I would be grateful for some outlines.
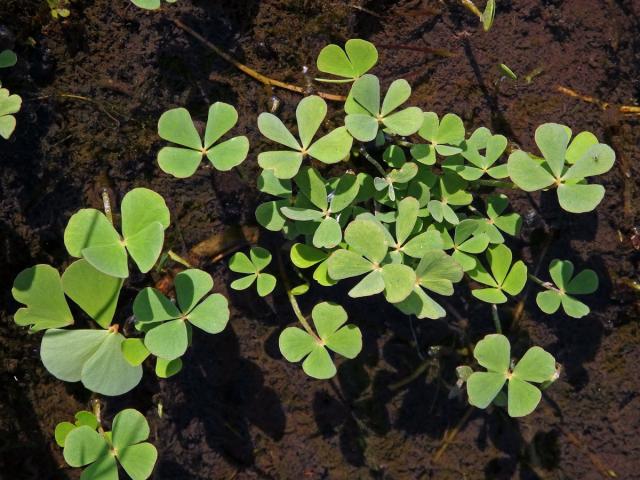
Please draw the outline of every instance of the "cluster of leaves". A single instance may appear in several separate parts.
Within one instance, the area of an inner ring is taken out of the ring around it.
[[[60,422],[55,429],[55,439],[59,446],[63,448],[63,455],[67,463],[73,467],[86,467],[81,476],[82,480],[115,480],[119,479],[118,464],[122,467],[129,477],[134,480],[147,480],[151,475],[158,456],[155,447],[147,441],[150,433],[148,422],[141,413],[133,409],[125,409],[116,414],[112,423],[112,431],[104,431],[95,415],[87,410],[76,413],[74,422]]]
[[[406,80],[393,80],[382,100],[378,77],[368,73],[378,59],[374,45],[362,40],[349,40],[343,48],[331,44],[322,50],[316,63],[320,71],[337,77],[317,80],[352,84],[344,106],[344,124],[331,120],[332,129],[313,142],[320,126],[326,124],[327,104],[318,96],[308,96],[296,108],[297,130],[289,130],[283,121],[268,112],[258,117],[259,131],[267,138],[289,149],[261,152],[257,160],[263,170],[258,180],[258,190],[272,197],[256,208],[256,219],[265,228],[295,242],[289,251],[292,263],[301,270],[313,268],[313,280],[325,287],[349,280],[348,295],[355,298],[381,294],[404,314],[433,319],[444,317],[446,312],[436,296],[452,296],[455,284],[467,276],[473,297],[494,305],[505,303],[523,290],[530,275],[524,261],[515,259],[507,240],[520,234],[521,216],[509,209],[509,199],[504,193],[486,192],[487,187],[520,188],[528,192],[556,187],[561,208],[576,213],[594,210],[604,195],[604,186],[587,183],[586,178],[608,172],[616,158],[611,148],[598,142],[594,135],[584,131],[571,140],[571,129],[557,124],[544,124],[536,130],[535,138],[542,157],[519,150],[508,152],[508,139],[483,127],[468,133],[461,118],[451,112],[442,116],[413,106],[404,107],[412,93]],[[347,338],[346,315],[336,315],[331,323],[314,309],[312,316],[318,334],[301,320],[305,330],[289,326],[280,337],[280,349],[290,362],[304,359],[303,368],[311,377],[326,378],[336,373],[326,348],[349,358],[358,350],[354,333],[346,348],[331,335]],[[549,359],[541,359],[535,346],[511,374],[507,341],[506,362],[503,348],[501,362],[490,366],[504,378],[489,400],[477,400],[477,374],[470,383],[474,404],[492,402],[508,379],[515,396],[508,404],[512,416],[525,415],[537,405],[528,383],[548,374]],[[589,310],[570,295],[594,292],[598,278],[589,270],[573,278],[569,262],[552,263],[551,275],[557,287],[542,282],[546,290],[537,296],[541,310],[552,313],[561,305],[570,316],[579,317]],[[244,255],[240,272],[250,274],[241,286],[260,278],[260,267]],[[334,176],[323,177],[328,166],[339,162],[346,166]],[[493,17],[493,3],[486,11],[488,26]],[[529,400],[518,397],[529,391]]]
[[[21,97],[15,94],[11,94],[8,89],[2,88],[2,84],[0,81],[0,136],[6,140],[10,138],[16,127],[16,119],[14,115],[21,109],[22,101]],[[4,50],[0,52],[0,69],[14,66],[17,62],[17,56],[12,50]]]
[[[503,334],[490,334],[477,343],[473,353],[476,360],[486,371],[472,372],[467,366],[467,372],[464,376],[467,384],[467,391],[470,404],[483,409],[493,403],[499,406],[506,406],[508,414],[512,417],[521,417],[530,414],[537,406],[541,399],[541,391],[557,379],[558,374],[554,357],[541,348],[536,346],[530,348],[514,366],[511,360],[511,347],[509,341]],[[507,384],[506,393],[503,389]]]
[[[142,362],[151,354],[156,356],[156,374],[162,378],[179,372],[182,364],[179,357],[183,355],[191,338],[191,324],[209,333],[217,333],[224,329],[229,317],[227,301],[219,294],[210,295],[200,302],[214,285],[210,274],[193,268],[179,273],[174,281],[179,309],[158,291],[150,288],[140,291],[134,303],[137,329],[145,336],[127,338],[119,332],[119,325],[113,322],[124,279],[129,276],[128,257],[132,259],[142,273],[149,271],[158,260],[164,241],[164,232],[169,224],[169,211],[162,197],[151,190],[139,188],[126,193],[121,204],[122,236],[106,215],[95,209],[81,209],[70,218],[64,236],[65,244],[70,255],[80,258],[67,267],[61,277],[56,269],[47,265],[37,265],[21,272],[15,280],[12,291],[14,298],[25,306],[16,312],[14,319],[18,325],[30,327],[33,332],[45,330],[41,345],[41,358],[48,371],[61,380],[71,382],[81,381],[87,389],[105,395],[114,396],[123,394],[135,387],[142,378]],[[68,328],[75,322],[67,301],[68,296],[99,328]]]
[[[70,13],[71,13],[68,7],[70,6],[70,0],[47,0],[48,8],[49,6],[51,16],[55,19],[61,18],[65,18],[69,17]]]

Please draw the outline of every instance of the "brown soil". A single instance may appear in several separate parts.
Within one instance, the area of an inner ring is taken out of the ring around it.
[[[602,288],[587,300],[594,312],[582,320],[539,314],[532,294],[527,297],[525,317],[511,333],[519,354],[532,342],[547,348],[563,364],[563,373],[534,414],[516,422],[499,411],[473,411],[437,461],[443,437],[465,417],[465,400],[447,398],[456,365],[465,361],[459,348],[493,330],[489,309],[470,300],[464,288],[448,307],[458,313],[442,321],[414,322],[415,338],[406,317],[382,302],[356,302],[335,291],[313,290],[303,307],[325,298],[341,302],[364,333],[365,347],[358,359],[341,363],[336,381],[316,382],[280,357],[276,346],[279,331],[294,320],[285,296],[278,294],[266,302],[228,289],[229,274],[224,262],[203,265],[216,276],[216,289],[229,297],[234,309],[228,330],[217,336],[196,335],[183,372],[171,379],[159,382],[149,370],[140,386],[127,396],[106,401],[106,417],[128,405],[147,413],[160,456],[154,479],[436,478],[441,479],[600,479],[613,472],[621,479],[639,478],[640,431],[638,291],[633,287],[640,257],[630,241],[639,198],[635,182],[640,172],[640,120],[556,92],[558,84],[616,105],[637,103],[640,95],[640,2],[633,0],[500,0],[494,27],[486,34],[471,13],[454,1],[223,1],[183,0],[149,14],[122,0],[76,0],[69,20],[53,21],[40,0],[1,0],[0,7],[0,50],[15,42],[20,64],[1,73],[3,83],[25,99],[13,140],[0,143],[1,318],[0,479],[78,478],[78,472],[66,468],[52,435],[55,424],[87,406],[90,396],[80,385],[64,385],[45,372],[38,355],[39,335],[28,335],[11,322],[16,306],[9,292],[15,274],[34,263],[49,263],[61,268],[69,261],[62,240],[67,219],[77,208],[100,205],[99,191],[107,186],[116,200],[134,186],[147,186],[163,194],[171,208],[173,225],[167,242],[179,253],[231,226],[251,224],[258,197],[251,187],[258,173],[256,154],[262,146],[254,120],[265,109],[272,93],[233,68],[176,27],[171,20],[177,17],[252,67],[275,78],[303,85],[301,65],[311,65],[324,44],[361,36],[382,47],[377,73],[386,81],[406,77],[414,87],[413,102],[425,109],[461,114],[469,129],[485,125],[530,149],[536,125],[552,120],[592,132],[614,146],[620,161],[602,180],[608,195],[594,214],[570,215],[559,210],[553,194],[514,197],[518,209],[527,219],[520,249],[531,267],[561,256],[598,272]],[[221,173],[202,168],[189,180],[174,180],[156,168],[156,118],[169,107],[186,106],[198,118],[217,99],[237,105],[241,130],[249,135],[254,152],[238,172]],[[129,314],[135,290],[151,279],[134,277],[123,298],[123,319]],[[291,120],[298,96],[278,90],[283,116]],[[539,241],[544,230],[554,233],[552,246],[543,258]],[[502,77],[498,64],[505,63],[519,75],[517,83]],[[426,367],[414,380],[399,388],[391,387],[421,366]],[[427,47],[451,51],[451,58],[429,52]],[[528,83],[524,78],[537,68],[542,71]],[[278,238],[268,236],[260,241],[276,246]]]

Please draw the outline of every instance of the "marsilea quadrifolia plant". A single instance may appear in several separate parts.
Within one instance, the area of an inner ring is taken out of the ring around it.
[[[262,170],[256,187],[267,198],[256,209],[256,220],[267,230],[284,234],[283,248],[302,282],[291,286],[280,252],[276,253],[282,284],[301,327],[284,328],[278,341],[283,357],[292,362],[301,362],[305,374],[323,380],[336,375],[335,356],[355,358],[362,349],[362,334],[341,305],[322,301],[312,308],[309,321],[295,298],[306,293],[313,281],[323,287],[344,286],[353,299],[380,295],[405,315],[435,320],[447,316],[439,297],[454,295],[454,285],[466,279],[474,298],[487,304],[498,332],[478,341],[472,354],[481,369],[458,367],[459,384],[466,382],[469,402],[482,409],[495,404],[516,418],[531,413],[539,403],[542,391],[558,377],[555,359],[541,348],[533,345],[517,362],[512,361],[510,341],[502,334],[497,305],[515,301],[529,279],[541,288],[536,299],[541,314],[562,311],[578,319],[590,311],[576,296],[595,292],[599,279],[591,269],[576,273],[568,260],[553,259],[549,269],[550,282],[535,277],[508,246],[520,233],[521,216],[509,208],[509,190],[555,190],[560,207],[575,214],[594,210],[606,191],[590,179],[611,169],[616,155],[588,131],[574,135],[569,127],[553,123],[542,124],[535,132],[535,152],[510,147],[507,138],[482,127],[468,133],[457,114],[426,112],[410,103],[411,88],[407,80],[394,80],[382,94],[379,78],[369,73],[379,57],[373,44],[362,40],[349,40],[344,47],[329,45],[318,54],[317,70],[334,77],[316,81],[351,84],[344,106],[331,113],[322,97],[310,94],[297,104],[295,126],[286,124],[273,113],[260,113],[256,126],[272,145],[256,156]],[[174,375],[183,367],[181,360],[198,329],[211,334],[223,331],[230,316],[226,298],[214,293],[211,275],[192,267],[175,275],[172,296],[150,287],[140,290],[132,304],[119,305],[119,295],[133,267],[146,274],[159,262],[171,216],[163,198],[149,189],[137,188],[123,196],[118,222],[105,201],[105,212],[84,208],[70,218],[63,239],[72,261],[62,274],[49,265],[37,265],[18,274],[13,287],[14,298],[25,306],[15,313],[15,322],[35,332],[44,331],[40,354],[46,369],[62,381],[81,382],[89,390],[107,396],[126,394],[140,382],[146,358],[155,357],[155,373],[162,378]],[[155,448],[145,442],[149,429],[139,413],[127,409],[116,416],[110,433],[85,415],[56,429],[56,437],[70,466],[87,466],[82,478],[97,479],[102,471],[116,472],[118,462],[133,480],[149,478],[156,458]],[[226,171],[245,160],[250,146],[245,135],[226,137],[239,120],[233,106],[218,101],[209,108],[206,126],[200,133],[186,108],[170,109],[159,118],[158,135],[169,143],[158,152],[159,168],[179,179],[196,173],[205,156],[214,169]],[[231,271],[241,274],[230,286],[238,290],[255,288],[261,297],[276,289],[276,277],[269,271],[272,253],[254,245],[248,253],[238,252],[228,262]],[[123,328],[132,312],[135,329]],[[68,300],[80,308],[72,313]],[[152,7],[160,2],[141,2]]]

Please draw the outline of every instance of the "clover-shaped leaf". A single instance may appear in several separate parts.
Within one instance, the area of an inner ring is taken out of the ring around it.
[[[331,193],[327,193],[326,182],[315,169],[308,167],[303,167],[294,179],[300,192],[294,205],[282,207],[280,211],[286,217],[294,221],[305,222],[304,226],[298,226],[306,234],[313,235],[312,242],[316,248],[332,248],[339,244],[342,239],[342,227],[339,221],[341,212],[351,205],[357,195],[360,186],[355,175],[347,173],[338,178],[330,185],[332,189]]]
[[[346,127],[353,137],[361,141],[370,141],[375,139],[381,124],[385,127],[385,131],[402,136],[410,135],[416,132],[422,123],[422,111],[417,107],[409,107],[399,111],[395,111],[410,98],[411,88],[408,82],[402,79],[395,80],[390,86],[381,105],[380,100],[380,88],[379,79],[373,75],[367,74],[355,81],[345,104],[346,117],[345,122]]]
[[[323,302],[314,307],[311,315],[318,335],[312,335],[308,332],[297,327],[288,327],[281,334],[279,338],[279,348],[284,357],[291,362],[298,362],[304,358],[302,366],[305,373],[310,376],[317,379],[327,379],[333,377],[336,373],[336,369],[327,348],[349,359],[355,358],[362,348],[362,336],[359,328],[352,324],[346,324],[348,317],[343,307],[327,302]]]
[[[513,182],[525,191],[535,191],[556,185],[559,203],[564,210],[575,213],[591,212],[602,200],[605,190],[602,185],[586,183],[586,178],[603,174],[610,170],[615,161],[615,153],[607,144],[593,143],[594,137],[586,132],[579,134],[570,145],[571,131],[567,126],[551,123],[546,123],[537,128],[535,135],[536,143],[544,158],[540,160],[521,150],[516,151],[511,154],[508,161],[508,172]]]
[[[15,129],[16,125],[16,120],[13,114],[18,112],[20,110],[22,103],[21,97],[15,94],[11,95],[8,89],[4,88],[0,88],[0,135],[5,139],[9,139],[9,138]]]
[[[541,398],[541,390],[532,383],[542,383],[554,380],[557,375],[555,360],[553,356],[541,348],[536,346],[530,348],[511,371],[510,344],[507,338],[499,334],[491,334],[478,342],[474,350],[474,356],[480,365],[485,367],[487,371],[475,372],[467,378],[467,390],[470,404],[483,409],[488,407],[496,398],[508,381],[507,408],[508,414],[512,417],[520,417],[528,415],[536,408]]]
[[[367,41],[360,39],[350,39],[345,44],[344,50],[336,44],[330,44],[324,47],[320,52],[317,59],[317,66],[318,70],[324,73],[328,73],[342,78],[338,79],[316,78],[316,81],[337,83],[350,82],[355,80],[360,77],[368,71],[377,63],[378,57],[378,53],[374,45]]]
[[[194,174],[205,154],[217,170],[227,171],[240,164],[246,158],[249,148],[249,142],[247,136],[237,136],[216,144],[237,122],[238,116],[236,109],[231,105],[218,101],[209,107],[208,118],[203,141],[194,124],[188,111],[183,108],[177,108],[166,111],[161,116],[158,122],[158,133],[161,138],[181,146],[180,147],[168,146],[161,149],[158,154],[158,164],[162,170],[178,178],[185,178]]]
[[[230,287],[236,290],[243,290],[249,288],[255,281],[258,294],[263,297],[271,293],[276,285],[276,277],[263,271],[272,262],[272,256],[268,250],[260,247],[252,247],[249,253],[249,257],[242,252],[235,253],[229,262],[229,267],[232,272],[247,274],[245,276],[233,281]]]
[[[348,292],[351,297],[359,297],[373,295],[384,291],[385,296],[390,303],[396,303],[405,299],[411,292],[415,284],[415,273],[412,268],[406,265],[394,263],[381,264],[387,255],[389,247],[389,234],[381,224],[371,219],[356,219],[349,224],[345,230],[344,239],[350,249],[339,249],[332,253],[328,261],[328,270],[330,278],[337,280],[366,275],[358,284]]]
[[[305,244],[297,243],[292,246],[290,253],[290,257],[293,264],[299,268],[304,269],[317,265],[313,274],[313,278],[321,285],[326,286],[330,286],[336,283],[328,274],[328,260],[329,254],[318,248]]]
[[[462,120],[456,114],[446,114],[440,121],[437,114],[433,112],[424,112],[421,125],[418,131],[418,135],[424,139],[430,142],[430,144],[420,144],[414,145],[411,149],[411,154],[417,161],[427,165],[434,165],[436,161],[436,153],[443,156],[451,156],[462,152],[462,147],[460,146],[464,140],[465,130]]]
[[[146,273],[151,269],[159,257],[164,240],[164,230],[168,227],[170,214],[164,200],[159,194],[144,188],[136,188],[127,193],[122,200],[121,208],[122,238],[103,213],[95,209],[83,209],[71,216],[64,233],[64,243],[70,255],[74,257],[82,257],[98,270],[113,277],[126,278],[129,273],[127,260],[130,255],[142,273]]]
[[[273,231],[282,231],[288,219],[279,211],[282,207],[292,205],[292,181],[288,179],[278,179],[272,170],[263,170],[258,179],[258,190],[264,193],[277,197],[277,200],[273,200],[260,204],[256,209],[255,215],[259,224],[268,230]]]
[[[445,316],[446,312],[426,291],[431,291],[442,295],[449,296],[453,294],[453,283],[459,282],[463,276],[463,269],[456,261],[441,250],[433,250],[426,252],[415,270],[416,282],[412,292],[406,299],[396,305],[403,313],[415,315],[419,318],[437,319]]]
[[[264,170],[272,170],[277,178],[284,179],[293,178],[298,172],[303,160],[307,155],[326,164],[336,163],[347,157],[351,149],[353,139],[345,127],[339,127],[312,143],[312,141],[327,114],[327,104],[321,97],[313,95],[302,99],[296,108],[296,113],[299,141],[295,138],[278,117],[270,113],[261,113],[258,118],[258,127],[262,135],[273,141],[289,148],[291,150],[284,150],[261,152],[258,156],[258,163]]]
[[[152,444],[145,441],[149,436],[150,430],[147,421],[141,413],[133,409],[125,409],[115,416],[113,422],[113,428],[111,432],[99,433],[89,425],[83,425],[73,429],[65,436],[63,453],[66,463],[73,467],[83,467],[88,466],[83,472],[81,478],[85,480],[95,480],[118,479],[118,462],[132,480],[145,480],[150,477],[157,459],[157,450]]]
[[[573,263],[567,260],[553,259],[548,270],[557,288],[551,288],[537,294],[536,301],[541,310],[548,314],[555,313],[561,305],[566,314],[574,318],[580,318],[586,316],[590,311],[589,307],[575,298],[573,295],[590,294],[596,291],[598,287],[598,279],[597,275],[593,270],[587,269],[582,271],[574,276],[574,267]]]
[[[397,213],[395,221],[395,237],[391,246],[393,250],[392,254],[399,254],[401,261],[403,254],[413,258],[422,258],[427,251],[440,249],[443,247],[441,235],[437,232],[433,231],[424,231],[417,234],[414,233],[419,214],[419,201],[411,196],[407,196],[397,203]]]
[[[490,240],[489,236],[478,229],[478,225],[476,221],[469,219],[465,219],[456,226],[452,243],[453,252],[452,257],[462,267],[465,272],[472,270],[477,266],[477,261],[475,255],[484,252],[488,247]]]
[[[430,214],[436,222],[440,223],[444,220],[454,225],[458,224],[460,220],[452,206],[461,206],[470,204],[474,198],[467,190],[468,183],[454,172],[445,171],[441,176],[436,177],[431,194],[431,199],[427,204],[427,208]]]
[[[81,381],[85,388],[100,394],[110,396],[122,395],[135,387],[139,382],[142,376],[142,367],[132,365],[125,360],[122,351],[122,342],[126,339],[114,328],[107,330],[67,330],[51,328],[45,332],[42,340],[40,352],[43,364],[52,375],[61,380],[71,382]]]
[[[75,419],[74,423],[66,421],[61,422],[56,425],[54,433],[54,437],[58,446],[63,447],[68,434],[75,429],[82,426],[87,426],[94,430],[98,428],[99,423],[96,416],[92,412],[86,411],[79,411],[74,415]]]
[[[165,360],[174,360],[184,355],[190,341],[192,325],[212,335],[224,330],[230,315],[227,299],[220,294],[208,294],[213,287],[213,279],[208,273],[198,269],[189,269],[179,273],[174,280],[177,301],[177,305],[173,303],[158,290],[148,287],[140,291],[136,297],[133,306],[134,315],[141,328],[147,329],[144,339],[144,344],[151,353]]]
[[[512,236],[518,236],[522,223],[522,217],[516,212],[505,213],[509,203],[508,198],[503,194],[488,196],[486,211],[487,217],[477,219],[478,231],[486,234],[492,244],[503,243],[504,239],[502,232],[506,233]]]
[[[510,249],[501,243],[488,249],[486,256],[490,266],[491,274],[487,272],[481,263],[478,261],[476,267],[467,274],[474,280],[489,287],[489,288],[476,289],[472,290],[472,294],[477,298],[488,303],[499,304],[508,301],[505,293],[514,296],[521,292],[527,280],[527,266],[520,260],[512,264],[512,253]]]
[[[11,50],[6,49],[0,52],[0,68],[5,68],[14,66],[17,62],[17,57],[15,53]]]
[[[26,305],[15,313],[14,320],[17,325],[24,326],[30,326],[30,330],[34,332],[50,328],[58,328],[73,324],[74,320],[64,295],[61,278],[57,270],[48,265],[41,264],[24,270],[15,278],[12,290],[12,294],[15,300]]]
[[[502,156],[507,146],[507,138],[501,135],[492,135],[488,129],[481,127],[475,131],[468,140],[462,144],[462,157],[467,160],[470,164],[461,164],[454,162],[442,166],[457,172],[464,180],[474,181],[486,174],[493,178],[498,179],[508,177],[507,164],[502,164],[494,166],[495,162]]]

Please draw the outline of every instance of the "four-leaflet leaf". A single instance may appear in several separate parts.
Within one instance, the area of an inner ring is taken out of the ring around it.
[[[595,272],[589,269],[584,270],[574,276],[574,268],[573,263],[567,260],[554,259],[550,264],[549,270],[551,277],[557,288],[550,288],[537,294],[536,301],[541,310],[548,314],[555,313],[561,305],[566,314],[574,318],[581,318],[588,314],[590,310],[588,306],[576,299],[573,295],[590,294],[596,291],[598,287],[598,278]]]
[[[233,255],[229,262],[229,267],[232,272],[247,274],[245,276],[233,281],[230,287],[236,290],[243,290],[249,288],[255,281],[258,294],[263,297],[271,293],[276,285],[276,278],[271,274],[262,272],[272,262],[272,254],[267,250],[260,247],[251,247],[249,254],[249,258],[244,252],[238,252]]]

